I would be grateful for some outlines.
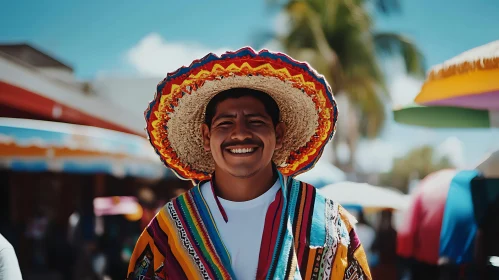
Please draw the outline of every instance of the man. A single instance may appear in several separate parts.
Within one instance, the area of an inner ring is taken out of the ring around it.
[[[22,277],[19,265],[17,259],[15,251],[12,245],[0,234],[0,280],[22,280]]]
[[[168,75],[158,86],[156,95],[146,111],[147,130],[150,141],[163,162],[181,178],[192,180],[196,186],[182,195],[168,202],[147,227],[137,242],[128,270],[128,279],[371,279],[364,251],[353,228],[353,219],[341,206],[319,194],[313,186],[297,181],[292,177],[313,167],[334,132],[337,115],[336,105],[327,82],[305,63],[298,62],[285,55],[264,50],[257,53],[250,48],[244,48],[235,52],[228,52],[220,57],[211,54]]]

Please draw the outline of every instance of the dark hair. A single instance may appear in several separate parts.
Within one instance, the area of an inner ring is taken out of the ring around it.
[[[278,106],[274,99],[264,92],[252,89],[244,88],[234,88],[232,89],[226,90],[219,93],[212,98],[207,105],[206,109],[205,118],[204,122],[210,127],[213,118],[215,114],[219,103],[228,99],[237,99],[242,97],[249,96],[253,97],[259,100],[264,106],[266,112],[271,118],[275,127],[279,121],[280,111]]]

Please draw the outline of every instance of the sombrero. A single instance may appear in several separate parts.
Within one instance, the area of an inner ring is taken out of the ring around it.
[[[275,152],[273,161],[282,173],[289,176],[297,175],[312,168],[322,153],[324,147],[333,136],[338,113],[331,89],[326,80],[306,63],[299,62],[282,53],[276,53],[266,50],[256,52],[251,48],[247,47],[233,52],[227,52],[219,56],[211,53],[200,59],[193,61],[189,67],[182,67],[166,76],[158,85],[156,93],[145,112],[146,128],[150,142],[163,162],[182,179],[192,180],[196,182],[209,179],[214,169],[214,162],[211,154],[203,149],[201,130],[207,103],[219,92],[233,88],[249,88],[265,92],[275,100],[281,112],[280,120],[286,124],[286,134],[283,141],[283,147]]]

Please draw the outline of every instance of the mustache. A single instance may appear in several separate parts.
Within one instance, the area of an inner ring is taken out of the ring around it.
[[[262,143],[261,142],[250,139],[246,139],[248,140],[238,141],[230,141],[222,143],[221,147],[223,148],[221,149],[225,149],[230,146],[245,145],[253,145],[261,147],[262,145]]]

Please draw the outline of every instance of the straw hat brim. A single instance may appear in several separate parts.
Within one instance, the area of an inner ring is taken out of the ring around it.
[[[214,162],[211,154],[203,149],[201,130],[207,104],[219,92],[233,88],[248,88],[265,92],[275,100],[281,112],[281,120],[286,124],[286,132],[283,142],[283,147],[274,153],[273,160],[282,173],[289,176],[304,172],[312,167],[321,155],[325,145],[333,136],[338,113],[331,90],[324,77],[316,73],[308,64],[296,61],[284,54],[263,50],[257,53],[252,48],[244,48],[234,52],[228,52],[219,57],[212,53],[199,60],[194,61],[189,67],[183,67],[168,75],[158,86],[156,94],[145,113],[147,125],[146,129],[151,143],[163,162],[181,178],[195,181],[208,180],[214,170]]]

